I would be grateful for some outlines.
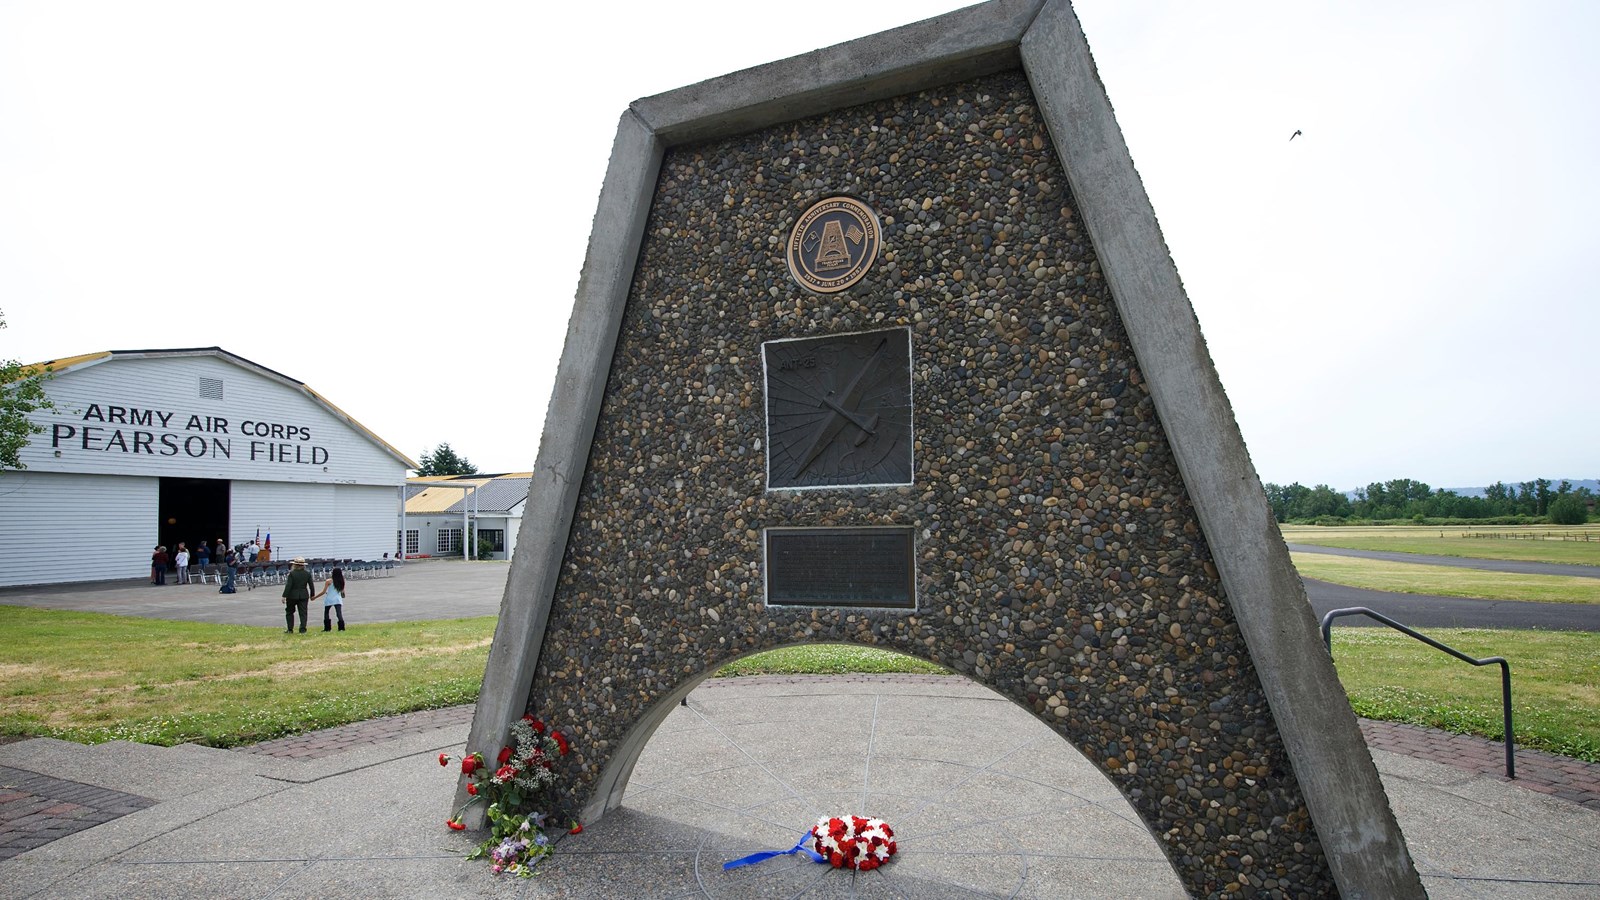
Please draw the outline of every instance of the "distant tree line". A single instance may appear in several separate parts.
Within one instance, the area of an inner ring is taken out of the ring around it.
[[[1449,519],[1474,520],[1515,519],[1556,524],[1584,524],[1597,501],[1595,493],[1586,487],[1575,487],[1566,479],[1553,486],[1548,478],[1508,485],[1500,481],[1488,487],[1482,497],[1465,496],[1409,479],[1397,479],[1380,483],[1374,482],[1354,492],[1354,498],[1322,484],[1307,488],[1297,482],[1288,485],[1266,484],[1264,488],[1278,522],[1307,523],[1332,520],[1408,520]]]

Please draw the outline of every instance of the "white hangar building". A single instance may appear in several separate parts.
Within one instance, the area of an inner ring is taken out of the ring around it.
[[[56,408],[29,416],[44,428],[19,454],[25,469],[0,471],[0,586],[147,577],[154,546],[239,544],[270,533],[273,558],[314,557],[378,558],[395,552],[404,517],[404,476],[417,464],[303,383],[216,347],[188,349],[102,352],[45,363],[54,375],[43,386]]]

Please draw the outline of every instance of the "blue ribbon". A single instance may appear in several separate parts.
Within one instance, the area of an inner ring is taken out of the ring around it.
[[[782,855],[791,855],[802,852],[810,856],[813,861],[819,863],[827,863],[826,859],[806,846],[812,837],[812,833],[809,829],[802,836],[800,840],[793,848],[783,851],[769,851],[759,852],[724,864],[723,868],[727,870],[757,863]]]

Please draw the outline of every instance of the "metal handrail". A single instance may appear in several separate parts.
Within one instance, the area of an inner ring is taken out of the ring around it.
[[[1501,668],[1504,741],[1505,748],[1505,770],[1507,779],[1515,779],[1514,746],[1512,720],[1511,687],[1509,663],[1501,656],[1478,659],[1469,656],[1368,608],[1362,607],[1334,609],[1322,617],[1321,626],[1325,644],[1331,657],[1331,623],[1336,618],[1352,615],[1364,615],[1475,666],[1498,664]]]

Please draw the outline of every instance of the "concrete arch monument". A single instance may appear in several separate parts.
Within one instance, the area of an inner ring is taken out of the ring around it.
[[[1191,893],[1423,897],[1422,889],[1318,632],[1070,6],[1065,0],[1001,0],[635,102],[619,124],[469,745],[497,746],[510,723],[529,709],[578,734],[560,799],[591,821],[620,803],[634,759],[670,707],[719,664],[752,651],[807,640],[877,645],[945,664],[1030,710],[1102,768],[1148,824]]]

